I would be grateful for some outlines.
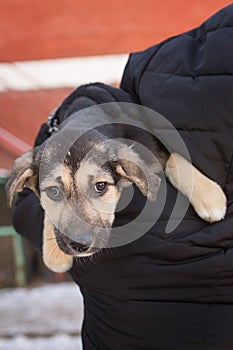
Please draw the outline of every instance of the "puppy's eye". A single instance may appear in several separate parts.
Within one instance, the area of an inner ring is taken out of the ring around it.
[[[100,193],[104,193],[107,189],[107,183],[105,182],[97,182],[95,185],[95,190],[96,192],[102,194]]]
[[[53,200],[56,200],[57,201],[61,199],[61,192],[59,188],[55,186],[51,186],[51,187],[46,188],[46,193],[49,198]]]

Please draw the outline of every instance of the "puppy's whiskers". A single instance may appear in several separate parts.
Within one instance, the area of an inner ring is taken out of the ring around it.
[[[51,256],[52,260],[53,258],[57,259],[57,257],[58,257],[60,253],[60,249],[59,249],[58,245],[55,245],[53,250],[51,252]]]

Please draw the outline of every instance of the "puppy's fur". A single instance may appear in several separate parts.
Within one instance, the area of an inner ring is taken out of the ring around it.
[[[52,162],[48,154],[45,162],[44,154],[45,143],[26,153],[16,160],[6,188],[9,203],[11,205],[14,193],[22,191],[24,187],[28,187],[37,194],[45,211],[43,235],[43,256],[45,264],[52,270],[56,272],[63,272],[71,268],[74,256],[88,256],[105,247],[111,234],[111,228],[115,217],[114,213],[124,187],[130,182],[135,184],[141,192],[145,196],[151,201],[155,201],[160,182],[159,173],[163,170],[172,184],[188,198],[199,216],[208,222],[214,222],[223,219],[226,209],[226,198],[220,186],[205,176],[178,153],[170,154],[158,140],[141,131],[139,139],[143,136],[144,144],[148,146],[153,155],[150,159],[145,159],[135,147],[124,142],[123,139],[132,133],[136,142],[139,134],[130,128],[126,133],[122,125],[118,134],[123,140],[115,140],[116,127],[114,125],[114,132],[109,128],[97,128],[90,131],[79,139],[69,148],[63,163]],[[48,166],[42,174],[39,172],[42,159]],[[192,185],[186,173],[192,174]],[[58,138],[62,130],[56,134]]]

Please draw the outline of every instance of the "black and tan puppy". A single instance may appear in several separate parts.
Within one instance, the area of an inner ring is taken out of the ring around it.
[[[116,208],[124,187],[130,182],[136,185],[143,195],[151,201],[155,201],[160,182],[159,174],[162,170],[173,185],[188,198],[199,216],[209,222],[219,221],[224,217],[226,209],[226,198],[220,186],[205,176],[189,162],[177,153],[170,154],[164,146],[147,132],[131,126],[111,124],[104,125],[106,110],[103,110],[103,126],[80,133],[80,127],[76,136],[73,124],[74,118],[68,118],[65,126],[49,139],[49,145],[45,143],[28,152],[17,159],[6,187],[9,203],[11,205],[14,193],[22,191],[24,187],[32,189],[38,196],[45,211],[43,238],[43,256],[45,264],[52,270],[56,272],[62,272],[68,270],[72,265],[73,257],[83,257],[92,255],[106,246],[111,234],[111,228],[114,221]],[[142,144],[150,150],[149,156],[143,154],[137,144]],[[76,137],[72,140],[70,136],[69,131]],[[191,174],[192,182],[188,178],[187,173]]]

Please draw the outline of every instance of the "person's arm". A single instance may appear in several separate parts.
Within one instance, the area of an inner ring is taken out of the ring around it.
[[[13,225],[18,233],[27,239],[36,250],[42,250],[42,236],[43,226],[44,212],[41,206],[38,198],[34,192],[28,189],[24,189],[21,193],[19,193],[13,207],[12,215],[12,219]]]

